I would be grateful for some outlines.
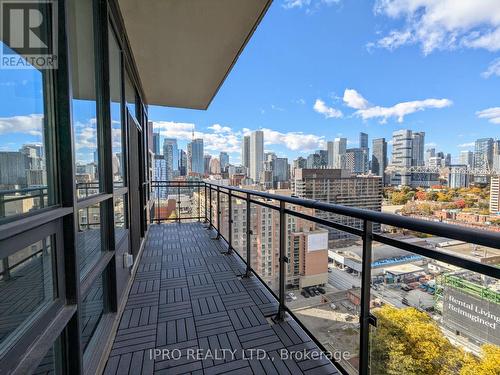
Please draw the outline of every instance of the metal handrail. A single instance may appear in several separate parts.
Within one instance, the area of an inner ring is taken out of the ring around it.
[[[377,241],[398,248],[495,278],[500,278],[500,269],[491,265],[481,263],[455,255],[434,250],[379,234],[373,232],[373,223],[383,224],[424,233],[441,236],[474,244],[500,249],[500,234],[495,232],[475,231],[468,228],[443,223],[433,222],[370,210],[350,207],[307,199],[280,195],[228,186],[206,181],[152,181],[152,187],[159,187],[163,186],[197,188],[203,187],[205,192],[205,219],[208,223],[208,229],[215,229],[217,236],[227,242],[229,251],[233,249],[231,232],[226,239],[220,231],[221,216],[220,201],[220,194],[227,194],[229,199],[234,198],[245,200],[247,204],[247,246],[246,277],[252,273],[257,277],[280,303],[276,320],[283,320],[286,312],[293,317],[320,348],[326,352],[324,347],[285,304],[285,283],[286,273],[285,269],[287,261],[285,245],[286,215],[297,217],[361,237],[363,245],[362,258],[363,269],[361,284],[360,340],[360,374],[369,374],[369,326],[374,321],[369,309],[370,298],[372,241]],[[250,264],[251,239],[250,204],[260,205],[280,212],[279,290],[278,295],[268,286],[252,268]],[[286,203],[358,219],[362,221],[362,229],[338,223],[296,211],[291,207],[287,208]],[[212,191],[217,195],[215,213],[218,222],[214,227],[212,213]],[[331,359],[343,373],[347,373],[341,364]],[[229,209],[227,220],[232,225],[232,211]],[[234,252],[244,261],[245,261],[239,252]],[[264,202],[252,197],[265,198]],[[273,200],[280,204],[272,204]]]

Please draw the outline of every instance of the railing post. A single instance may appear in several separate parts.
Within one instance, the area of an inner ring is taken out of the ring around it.
[[[280,200],[279,236],[279,306],[278,313],[275,319],[277,321],[283,321],[285,317],[285,291],[286,263],[288,262],[288,258],[286,256],[286,234],[287,230],[285,208],[285,202]]]
[[[44,208],[45,204],[44,203],[44,197],[43,188],[39,190],[39,200],[40,208]]]
[[[205,203],[204,207],[205,215],[204,222],[206,223],[208,222],[208,218],[207,205],[208,207],[207,186],[205,182],[204,185],[204,195]]]
[[[217,186],[217,192],[216,196],[217,202],[217,229],[216,227],[217,233],[217,239],[220,239],[221,235],[220,234],[220,221],[221,217],[220,200],[220,188],[221,187]]]
[[[178,184],[177,187],[178,187],[177,191],[178,195],[178,215],[177,222],[180,223],[181,221],[181,210],[180,193],[180,184]]]
[[[251,233],[252,235],[251,226],[251,208],[250,195],[248,192],[246,195],[246,272],[244,276],[248,278],[251,277],[251,260],[250,256],[251,250]]]
[[[371,275],[372,249],[372,222],[364,220],[363,225],[363,243],[362,264],[361,297],[360,331],[360,350],[359,371],[360,375],[369,375],[369,352],[370,308],[370,297]]]
[[[157,224],[160,224],[160,184],[161,183],[157,182],[157,206],[155,212],[156,217],[157,215]]]
[[[207,229],[209,230],[211,229],[213,225],[212,224],[212,187],[213,186],[209,185],[209,224]]]
[[[232,211],[232,192],[229,188],[228,191],[228,250],[227,255],[231,254],[233,250],[232,243],[232,226],[233,222]]]
[[[0,193],[0,217],[4,217],[5,215],[5,203],[4,198],[5,198],[4,194]]]
[[[197,213],[198,218],[198,222],[202,221],[201,220],[201,200],[200,191],[201,193],[200,185],[201,184],[197,183],[197,187],[198,203],[198,215]]]

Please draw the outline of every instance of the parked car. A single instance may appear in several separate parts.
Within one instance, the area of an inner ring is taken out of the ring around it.
[[[314,297],[315,295],[314,291],[310,288],[307,288],[305,289],[307,293],[308,293],[310,297]]]
[[[312,290],[315,295],[318,296],[320,295],[320,293],[318,289],[317,288],[313,288]]]
[[[306,298],[307,298],[311,297],[309,296],[308,292],[307,292],[304,290],[302,290],[301,293],[302,296]]]
[[[287,295],[293,300],[297,300],[297,298],[293,292],[289,292]]]
[[[328,268],[328,273],[331,273],[332,272],[332,268]]]
[[[322,287],[317,287],[317,291],[318,289],[319,293],[324,294],[326,293],[325,289]]]
[[[337,308],[337,306],[333,303],[331,303],[330,306],[333,310],[336,310]]]

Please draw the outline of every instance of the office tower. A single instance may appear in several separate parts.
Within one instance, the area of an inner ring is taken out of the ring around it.
[[[219,159],[221,172],[226,172],[226,170],[229,164],[229,156],[227,152],[220,152]]]
[[[384,183],[384,172],[387,166],[387,143],[384,138],[380,138],[376,139],[373,139],[372,144],[372,160],[371,167],[372,173],[378,176],[382,176],[382,180]]]
[[[177,140],[174,138],[165,138],[163,144],[163,153],[167,166],[167,180],[171,179],[178,174],[178,164],[179,166]]]
[[[359,147],[362,148],[368,148],[368,134],[363,132],[360,132],[359,137]]]
[[[292,180],[292,189],[294,194],[299,197],[343,205],[351,207],[365,208],[376,211],[381,211],[383,191],[382,181],[380,177],[366,176],[361,177],[357,176],[351,176],[341,169],[297,169]],[[359,228],[362,228],[363,223],[359,220],[320,211],[316,211],[316,215],[319,217]],[[329,228],[330,238],[338,238],[345,237],[346,234]],[[380,230],[380,225],[374,224],[374,230]]]
[[[209,173],[210,175],[210,169],[211,155],[207,154],[205,154],[204,157],[204,174],[208,175]]]
[[[168,181],[167,172],[167,163],[163,155],[159,154],[155,154],[154,159],[153,181]],[[154,198],[166,199],[168,194],[168,190],[166,186],[159,186],[152,189],[152,193]]]
[[[435,157],[436,155],[436,153],[435,148],[430,148],[426,150],[425,157],[425,165],[428,165],[428,162],[431,157]]]
[[[474,153],[471,151],[465,150],[460,152],[460,163],[461,165],[465,165],[468,167],[472,167],[473,165],[474,157]]]
[[[488,168],[492,168],[493,160],[493,138],[483,138],[481,139],[477,139],[475,143],[474,158],[474,168],[479,169],[486,171]]]
[[[186,176],[187,172],[187,155],[185,151],[181,149],[179,153],[179,172],[180,176]]]
[[[328,165],[328,151],[326,150],[317,150],[316,153],[317,154],[319,155],[319,163],[320,167],[327,167]]]
[[[155,155],[159,155],[160,153],[160,133],[154,132],[153,135],[153,152]]]
[[[500,172],[500,140],[495,140],[493,144],[493,171],[498,172]]]
[[[247,168],[247,173],[249,173],[250,165],[250,136],[245,136],[243,137],[242,146],[242,150],[241,161],[243,166]]]
[[[193,173],[201,175],[204,174],[204,152],[203,139],[194,139],[192,142],[188,143],[188,174]]]
[[[312,153],[314,154],[310,154],[307,158],[307,168],[313,169],[322,167],[321,166],[321,158],[319,154],[317,153]]]
[[[413,154],[412,149],[412,130],[401,130],[393,132],[393,143],[391,164],[396,168],[396,172],[391,177],[391,184],[396,185],[402,185],[407,186],[411,185],[411,173],[406,169],[412,166],[412,158]]]
[[[500,176],[492,176],[490,182],[490,212],[493,214],[500,214]]]
[[[259,182],[260,177],[263,169],[264,153],[264,135],[263,131],[258,130],[251,133],[250,138],[250,176],[255,182]]]
[[[272,163],[273,163],[273,180],[275,184],[279,182],[285,182],[289,180],[289,168],[288,159],[286,158],[275,158]]]
[[[17,151],[0,151],[0,184],[7,189],[14,188],[14,185],[18,185],[22,187],[27,187],[26,168],[27,170],[28,162],[26,155],[21,152]]]
[[[457,165],[450,165],[450,168],[448,178],[448,187],[453,188],[461,188],[468,187],[469,183],[469,177],[467,171],[467,165],[463,164]]]
[[[307,159],[306,159],[302,157],[299,157],[293,161],[293,168],[299,169],[300,168],[306,168],[307,166]]]
[[[425,143],[425,132],[412,132],[412,166],[423,166],[425,163],[424,147]]]
[[[346,138],[335,138],[334,142],[333,143],[333,168],[345,168],[345,156],[346,152],[347,140]]]
[[[368,159],[367,155],[368,149],[364,148],[350,148],[346,150],[345,163],[345,169],[355,174],[366,174],[368,171]]]
[[[452,161],[451,154],[449,153],[447,153],[444,159],[444,164],[447,168],[448,167],[451,165],[451,159]]]

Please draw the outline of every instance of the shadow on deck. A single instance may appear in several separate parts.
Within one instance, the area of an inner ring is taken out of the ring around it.
[[[299,358],[286,358],[283,351],[302,351],[320,353],[316,346],[295,321],[289,320],[276,324],[269,318],[276,314],[278,305],[275,299],[256,277],[240,278],[246,267],[237,255],[224,255],[226,250],[221,241],[210,240],[210,232],[199,223],[151,225],[149,234],[106,367],[105,374],[220,374],[224,373],[245,374],[337,374],[335,367],[323,356],[317,359]],[[153,357],[161,351],[163,356]]]

